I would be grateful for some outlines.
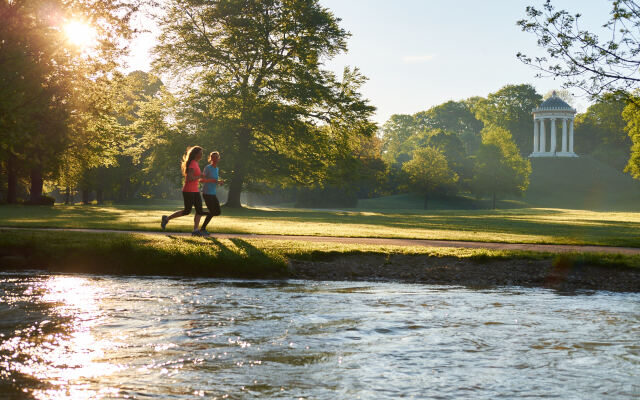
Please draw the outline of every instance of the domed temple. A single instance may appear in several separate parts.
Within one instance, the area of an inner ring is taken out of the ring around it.
[[[573,152],[574,144],[574,118],[577,111],[556,95],[558,94],[554,91],[551,96],[546,100],[537,108],[532,111],[534,123],[533,151],[529,157],[579,157]],[[557,133],[559,124],[561,124],[562,133],[560,146],[558,146],[558,137]],[[547,127],[549,127],[549,133],[547,136]],[[549,142],[546,141],[549,136]]]

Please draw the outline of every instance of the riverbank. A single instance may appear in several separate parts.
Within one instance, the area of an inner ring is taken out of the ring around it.
[[[485,288],[505,286],[540,287],[563,291],[588,290],[601,290],[619,292],[640,292],[640,269],[621,265],[599,265],[596,259],[587,260],[578,255],[567,255],[554,257],[498,259],[492,258],[482,259],[447,257],[434,257],[405,254],[382,255],[378,254],[362,254],[338,256],[328,261],[309,261],[291,260],[292,276],[299,279],[320,280],[384,281],[444,285],[457,285],[478,288]]]
[[[121,275],[186,276],[251,279],[299,279],[324,280],[387,281],[481,287],[504,286],[546,287],[567,291],[581,289],[629,292],[640,292],[640,256],[634,255],[587,253],[556,254],[525,251],[373,245],[230,238],[196,238],[168,235],[0,230],[0,270],[45,270],[51,272],[113,274]]]

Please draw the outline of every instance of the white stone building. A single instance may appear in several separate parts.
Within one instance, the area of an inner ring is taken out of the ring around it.
[[[576,112],[571,106],[558,97],[555,90],[551,97],[546,100],[537,108],[532,111],[534,122],[533,151],[529,157],[579,157],[574,152],[574,119]],[[562,136],[558,139],[558,131],[561,129]]]

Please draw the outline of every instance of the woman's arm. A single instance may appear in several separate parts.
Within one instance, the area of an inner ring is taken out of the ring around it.
[[[203,174],[204,177],[202,177],[200,178],[200,182],[205,183],[215,183],[220,184],[220,185],[224,183],[224,181],[220,179],[211,178],[207,178],[208,174],[208,169],[205,168],[205,170]]]
[[[186,181],[189,182],[195,181],[199,179],[199,177],[195,176],[193,168],[188,168],[187,170]]]

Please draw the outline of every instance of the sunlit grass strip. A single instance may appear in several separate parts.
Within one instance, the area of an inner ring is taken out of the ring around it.
[[[47,268],[53,271],[145,275],[256,278],[284,278],[290,276],[287,260],[294,259],[313,261],[328,260],[340,256],[376,255],[401,255],[431,257],[448,257],[478,263],[509,260],[516,262],[529,259],[555,259],[555,263],[587,264],[617,267],[640,267],[640,256],[584,253],[556,255],[548,253],[522,251],[454,248],[438,248],[305,242],[295,241],[191,238],[138,234],[91,234],[74,232],[0,231],[0,268],[16,267],[12,263],[21,262],[20,268],[28,269]]]
[[[462,210],[403,213],[397,212],[307,210],[274,208],[257,208],[237,210],[224,208],[222,216],[214,218],[209,226],[211,232],[324,236],[365,237],[483,241],[513,243],[530,243],[619,246],[640,247],[640,213],[625,213],[554,209],[482,210]],[[160,216],[178,208],[178,205],[150,205],[144,206],[64,206],[46,207],[0,206],[0,226],[22,227],[79,228],[154,231],[160,230]],[[189,216],[172,220],[166,230],[177,232],[189,232],[192,228],[193,219]]]

